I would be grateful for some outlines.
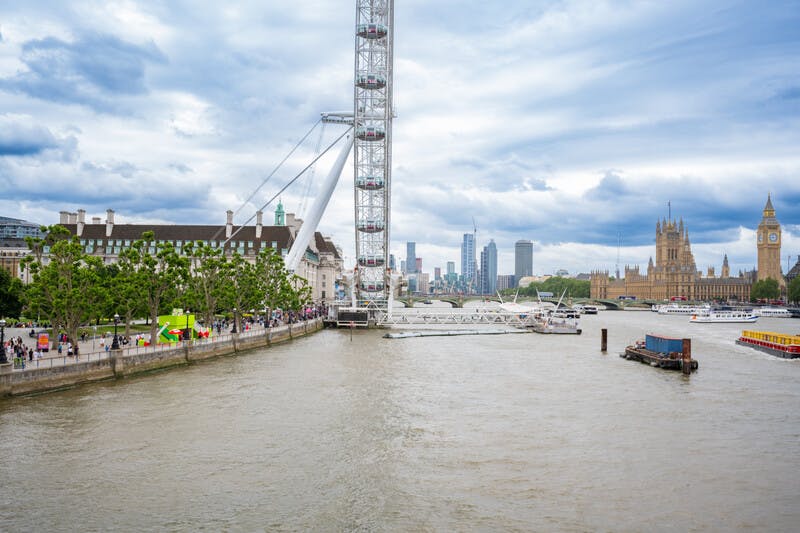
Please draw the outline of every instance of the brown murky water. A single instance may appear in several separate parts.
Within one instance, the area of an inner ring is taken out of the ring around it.
[[[741,325],[689,325],[686,317],[660,317],[650,312],[603,312],[582,319],[583,335],[566,337],[527,335],[434,337],[387,340],[375,331],[328,331],[278,347],[162,373],[58,393],[0,401],[0,529],[8,531],[242,531],[264,530],[469,531],[796,531],[800,516],[800,361],[781,360],[733,344]],[[645,331],[691,337],[700,372],[688,377],[620,359],[616,354]],[[800,320],[762,318],[757,328],[798,333]],[[600,354],[600,328],[609,328],[609,354]]]

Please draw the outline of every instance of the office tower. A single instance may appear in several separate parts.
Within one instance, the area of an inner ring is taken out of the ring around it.
[[[395,256],[392,254],[390,254],[389,263],[389,267],[394,273],[396,270],[396,263]]]
[[[417,292],[421,295],[426,295],[430,293],[430,283],[429,274],[420,272],[417,275]]]
[[[454,261],[448,261],[446,267],[446,273],[449,275],[455,274],[455,265]]]
[[[416,261],[415,242],[407,242],[407,246],[406,265],[408,273],[412,273],[417,271],[416,266],[417,262]]]
[[[464,282],[467,286],[474,288],[476,269],[474,235],[470,233],[463,234],[463,240],[461,248],[461,271]]]
[[[435,267],[434,270],[434,280],[436,281],[440,281],[441,279],[441,268],[439,267]]]
[[[480,280],[480,292],[483,294],[495,294],[497,287],[497,252],[496,245],[492,239],[489,244],[485,246],[481,253]]]
[[[514,275],[508,274],[510,275],[497,275],[497,290],[500,291],[516,287],[515,286]]]
[[[422,258],[417,257],[416,259],[415,268],[415,272],[419,273],[422,272]]]
[[[533,272],[533,243],[529,240],[520,240],[515,243],[515,278],[517,286],[522,278],[526,276],[532,276]]]

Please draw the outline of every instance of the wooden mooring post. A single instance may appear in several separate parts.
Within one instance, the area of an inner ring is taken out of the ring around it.
[[[604,329],[601,329],[601,350],[603,353],[607,352],[607,339],[608,337],[606,328],[602,328]]]
[[[681,369],[684,374],[690,374],[692,370],[691,357],[691,339],[685,338],[682,341],[682,364]]]

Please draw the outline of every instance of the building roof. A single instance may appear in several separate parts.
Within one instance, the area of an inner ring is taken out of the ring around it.
[[[134,241],[140,239],[145,231],[152,231],[156,241],[225,241],[225,226],[215,225],[182,225],[112,224],[111,236],[106,236],[107,224],[84,224],[83,230],[79,236],[81,239],[94,240],[127,240]],[[290,226],[263,226],[260,238],[256,238],[256,226],[232,226],[232,241],[238,241],[253,242],[255,247],[260,247],[260,243],[266,243],[271,247],[274,241],[279,249],[289,249],[294,240]],[[77,224],[61,224],[71,233],[77,235]]]
[[[315,232],[315,243],[317,250],[321,253],[327,253],[332,255],[336,259],[340,259],[339,253],[336,247],[333,242],[329,239],[325,238],[320,232]]]
[[[798,260],[796,264],[792,267],[786,275],[785,277],[788,283],[789,282],[790,282],[799,275],[800,275],[800,256],[798,256]]]

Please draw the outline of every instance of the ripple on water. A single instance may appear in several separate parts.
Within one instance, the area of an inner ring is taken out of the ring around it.
[[[0,504],[11,530],[57,530],[68,522],[72,529],[175,530],[562,530],[791,530],[800,520],[796,474],[800,469],[800,362],[779,359],[732,344],[740,328],[691,328],[683,317],[660,317],[653,313],[605,313],[583,320],[584,335],[573,337],[519,335],[388,340],[373,331],[327,332],[263,350],[147,376],[31,398],[15,399],[0,404],[0,474],[7,496]],[[701,369],[689,378],[618,358],[626,343],[650,331],[690,337]],[[601,327],[609,330],[609,353],[599,353]],[[769,327],[791,327],[788,320]]]

